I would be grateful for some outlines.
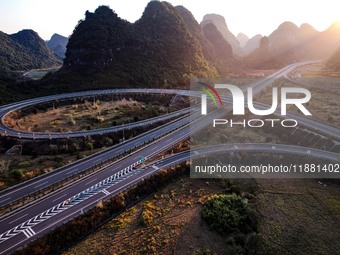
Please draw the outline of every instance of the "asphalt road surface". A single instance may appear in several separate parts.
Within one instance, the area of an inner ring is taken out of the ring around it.
[[[85,190],[102,180],[124,168],[132,164],[138,159],[141,154],[135,153],[136,156],[109,168],[108,170],[98,175],[87,178],[75,186],[60,191],[56,194],[41,201],[35,205],[25,209],[14,215],[3,220],[0,224],[0,244],[1,250],[0,254],[5,254],[13,251],[17,248],[42,235],[55,227],[89,209],[96,205],[99,200],[104,200],[117,194],[148,176],[160,170],[176,165],[193,157],[199,157],[202,155],[206,155],[224,152],[225,153],[244,151],[255,152],[267,152],[300,155],[321,158],[334,161],[339,162],[339,154],[318,150],[295,146],[271,144],[229,144],[206,147],[195,149],[191,157],[189,151],[177,154],[164,159],[159,160],[142,169],[135,169],[117,179],[111,185],[98,186],[97,190],[94,190],[75,201],[67,205],[65,201],[79,194],[81,190]],[[143,155],[153,155],[163,150],[162,146],[167,146],[171,143],[176,143],[186,137],[188,132],[187,127],[154,143],[155,144],[143,151]]]
[[[30,132],[14,130],[3,124],[3,117],[11,112],[30,106],[57,100],[62,100],[72,98],[86,97],[99,95],[126,94],[132,93],[139,94],[171,94],[183,96],[200,97],[201,93],[197,91],[166,89],[111,89],[107,90],[103,90],[79,92],[55,95],[31,99],[3,106],[0,109],[0,135],[29,139],[52,139],[78,137],[96,135],[101,135],[106,133],[117,132],[124,129],[139,126],[147,125],[153,122],[169,119],[188,111],[187,109],[166,115],[147,120],[116,127],[86,131],[63,133],[48,133],[38,132],[34,133]],[[295,118],[300,122],[298,123],[307,127],[312,128],[319,132],[340,139],[340,130],[336,127],[327,123],[315,120],[310,117],[299,114],[288,113],[287,117]],[[253,94],[255,95],[259,93],[265,88],[273,83],[277,78],[285,77],[298,66],[314,63],[316,61],[311,61],[307,62],[301,62],[292,64],[258,81],[251,84],[248,86],[253,88]],[[254,102],[254,107],[261,109],[267,109],[271,107],[269,105]],[[232,98],[228,95],[222,95],[222,100],[226,103],[232,103]],[[274,114],[280,116],[280,114],[277,110]]]
[[[69,220],[90,208],[96,205],[98,201],[107,199],[119,193],[123,190],[138,182],[142,179],[152,174],[160,169],[187,159],[181,154],[156,163],[150,167],[143,169],[133,169],[133,166],[137,166],[140,162],[141,157],[150,158],[158,153],[163,152],[182,141],[188,138],[191,132],[196,132],[211,123],[211,119],[216,118],[222,118],[226,113],[224,108],[216,109],[209,113],[208,117],[196,119],[190,126],[184,124],[188,122],[188,116],[173,122],[177,129],[168,135],[162,136],[174,129],[161,129],[149,133],[151,139],[162,137],[125,158],[107,167],[94,175],[88,176],[73,185],[58,191],[54,194],[44,198],[35,204],[23,209],[12,215],[6,218],[0,222],[0,254],[5,254],[9,253],[40,236],[46,233],[55,227]],[[313,156],[320,155],[325,157],[339,157],[336,154],[324,151],[316,151],[304,148],[299,151],[298,147],[294,146],[276,148],[275,153],[299,153]],[[267,86],[271,84],[273,80],[283,76],[300,64],[294,64],[279,71],[263,80],[254,84],[254,91],[260,91]],[[112,151],[108,150],[102,154],[100,153],[94,157],[91,157],[82,167],[89,167],[93,164],[96,164],[95,160],[104,161],[115,155]],[[271,148],[262,147],[271,145],[256,144],[243,148],[244,144],[239,144],[237,148],[229,145],[229,150],[250,150],[267,151]],[[37,179],[33,183],[29,183],[30,187],[38,189],[50,183],[45,183],[41,179]],[[161,93],[166,93],[186,95],[192,95],[193,92],[187,91],[181,91],[161,90]],[[2,107],[2,114],[9,110],[17,109],[18,104],[12,104],[14,105]],[[40,103],[40,100],[57,100],[59,96],[52,96],[41,99],[34,99],[36,103]],[[78,164],[73,164],[70,168],[66,167],[66,172],[72,171],[78,171]],[[20,102],[20,106],[31,105],[32,101],[29,100],[24,102]],[[82,92],[84,97],[87,93],[90,95],[103,92],[94,91],[90,92]],[[145,90],[136,89],[133,93],[145,93]],[[45,176],[53,182],[55,175]],[[3,203],[7,203],[2,196],[6,194],[5,191],[0,198]],[[224,100],[230,103],[230,97],[225,96]],[[70,93],[68,97],[81,96],[79,95]],[[301,115],[301,124],[305,121],[305,117]],[[7,201],[12,201],[12,197],[6,197]],[[63,94],[59,99],[66,98]],[[150,90],[150,93],[155,93],[155,90]],[[306,123],[311,126],[316,123]],[[126,150],[126,147],[122,147],[121,150]],[[208,153],[208,151],[204,151],[201,153]],[[15,194],[15,188],[12,194]]]
[[[100,164],[125,153],[132,149],[142,145],[154,139],[172,131],[180,127],[189,123],[189,117],[187,116],[162,126],[143,134],[112,147],[105,151],[101,152],[79,161],[73,163],[55,171],[53,171],[44,175],[20,184],[10,189],[5,190],[0,193],[0,205],[1,207],[34,193],[44,188],[73,176],[76,174],[92,168]]]

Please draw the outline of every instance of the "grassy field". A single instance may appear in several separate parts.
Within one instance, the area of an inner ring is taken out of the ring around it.
[[[103,226],[84,240],[62,254],[65,255],[92,254],[219,254],[229,255],[226,242],[227,237],[223,237],[216,232],[210,230],[201,218],[202,203],[209,195],[225,193],[227,188],[226,182],[219,180],[213,180],[191,179],[185,176],[180,181],[170,184],[155,194]],[[257,212],[260,219],[259,228],[259,254],[299,254],[303,255],[318,254],[335,254],[340,249],[338,240],[340,236],[339,230],[340,209],[339,201],[340,191],[339,186],[331,184],[321,185],[315,180],[256,180],[243,180],[241,185],[233,181],[231,187],[239,186],[242,192],[247,192],[251,186],[256,191],[254,200]]]
[[[273,137],[271,134],[265,133],[259,128],[258,129],[252,128],[236,126],[232,128],[227,125],[220,125],[213,128],[212,127],[202,130],[196,134],[192,135],[191,145],[193,146],[192,148],[199,146],[204,146],[215,145],[223,143],[262,143],[266,141],[266,139]]]
[[[102,149],[92,149],[94,150],[84,151],[80,152],[78,156],[75,152],[73,155],[68,154],[48,155],[42,155],[32,159],[32,156],[24,155],[0,155],[0,190],[9,187],[18,183],[22,181],[30,179],[41,174],[43,174],[70,163],[78,159],[80,154],[83,158],[84,157],[100,151]]]
[[[180,180],[165,187],[160,191],[155,194],[108,223],[84,240],[63,254],[65,255],[78,254],[192,254],[196,251],[203,250],[209,250],[221,254],[228,254],[225,244],[224,238],[215,232],[210,230],[206,224],[202,221],[200,213],[203,201],[210,195],[225,192],[225,188],[220,181],[212,181],[193,179],[185,177]]]
[[[297,74],[297,76],[304,77],[331,77],[338,78],[340,77],[340,73],[337,71],[332,70],[328,68],[327,67],[324,62],[321,62],[317,63],[305,66],[301,66],[295,69],[292,73],[292,75],[293,75]]]
[[[340,235],[339,229],[340,225],[340,189],[338,185],[327,182],[312,180],[301,179],[287,180],[263,180],[257,180],[260,188],[256,200],[258,208],[259,217],[261,221],[259,230],[263,244],[269,254],[335,254],[339,254],[340,249],[340,245],[339,241]]]
[[[321,120],[337,126],[340,126],[340,103],[339,99],[340,95],[340,78],[330,77],[301,77],[294,82],[286,79],[282,78],[274,82],[273,86],[265,90],[256,100],[267,104],[271,105],[272,101],[272,96],[271,92],[272,87],[302,87],[308,89],[311,93],[311,100],[305,104],[306,108],[311,112],[313,118]],[[294,105],[289,105],[286,110],[290,111],[303,114]],[[288,96],[295,97],[301,97],[301,95],[296,94],[292,94]]]
[[[170,107],[165,107],[142,102],[138,102],[132,99],[126,99],[124,98],[117,101],[99,101],[101,100],[85,101],[84,103],[68,105],[55,108],[49,108],[46,112],[40,111],[34,114],[30,114],[23,117],[17,112],[14,112],[5,118],[4,122],[18,130],[25,130],[36,132],[74,132],[84,130],[104,128],[115,126],[146,119],[167,113],[171,111]]]

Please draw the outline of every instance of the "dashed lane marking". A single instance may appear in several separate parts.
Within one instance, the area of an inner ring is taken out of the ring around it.
[[[102,192],[107,195],[108,195],[112,194],[105,189],[103,189]]]

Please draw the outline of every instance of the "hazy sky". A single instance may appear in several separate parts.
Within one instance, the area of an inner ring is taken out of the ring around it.
[[[335,21],[340,19],[339,5],[337,0],[167,0],[174,5],[182,5],[191,11],[199,23],[205,14],[210,13],[215,13],[223,15],[231,32],[237,35],[240,31],[251,37],[259,33],[263,35],[268,35],[284,21],[291,21],[298,25],[306,22],[311,24],[318,30],[324,30],[328,27]],[[68,37],[71,33],[79,20],[84,18],[84,14],[86,10],[93,12],[100,5],[108,5],[122,18],[132,22],[140,18],[145,7],[150,0],[59,0],[55,1],[43,0],[0,0],[0,30],[10,34],[26,28],[35,30],[44,39],[49,39],[53,33],[58,33]]]

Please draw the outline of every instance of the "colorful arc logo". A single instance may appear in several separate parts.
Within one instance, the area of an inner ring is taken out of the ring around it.
[[[206,99],[207,101],[206,95],[210,95],[209,96],[213,101],[215,105],[216,106],[217,106],[217,102],[216,97],[218,100],[221,107],[223,103],[219,94],[216,90],[212,85],[200,82],[198,82],[202,87],[201,86],[201,91],[205,93],[201,95],[202,105],[202,110],[201,108],[202,114],[206,114],[207,113],[206,104]],[[216,98],[215,98],[213,94],[215,94]]]

